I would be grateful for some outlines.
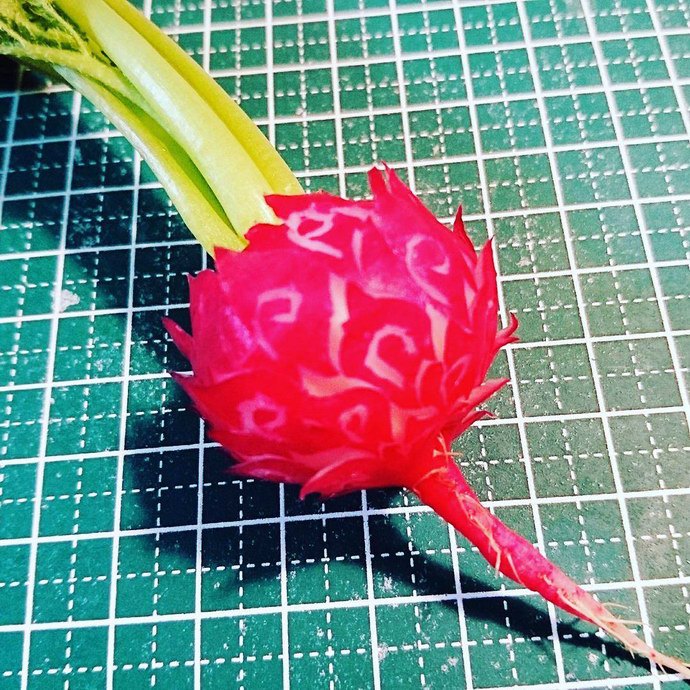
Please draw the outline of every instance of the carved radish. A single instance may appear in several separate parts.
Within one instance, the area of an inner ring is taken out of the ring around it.
[[[248,232],[249,247],[242,252],[218,251],[216,270],[206,270],[190,280],[192,336],[168,320],[165,325],[182,353],[190,360],[193,374],[176,376],[210,426],[210,434],[233,456],[236,475],[301,484],[301,496],[314,492],[326,497],[367,488],[401,486],[411,490],[473,543],[494,568],[568,612],[600,627],[632,650],[690,679],[689,666],[649,647],[594,598],[483,507],[446,450],[454,438],[487,413],[477,408],[506,383],[505,379],[484,380],[497,352],[513,338],[517,323],[513,316],[507,329],[497,330],[498,296],[491,242],[477,256],[458,213],[453,233],[440,224],[391,170],[370,172],[373,201],[352,202],[323,193],[298,196],[273,196],[266,199],[283,224],[256,226]]]

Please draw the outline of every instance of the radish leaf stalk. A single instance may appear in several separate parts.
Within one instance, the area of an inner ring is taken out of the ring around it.
[[[211,254],[216,247],[238,249],[245,247],[244,234],[256,222],[272,222],[274,217],[264,198],[267,193],[301,193],[300,185],[276,151],[246,115],[190,57],[125,0],[0,0],[0,52],[61,78],[95,102],[131,141],[152,168],[191,231]]]
[[[243,146],[206,101],[156,48],[104,0],[54,0],[57,5],[85,30],[110,58],[149,106],[151,114],[187,153],[215,193],[217,198],[234,227],[246,229],[259,222],[272,220],[272,214],[263,201],[264,196],[271,192],[268,182]]]
[[[241,250],[247,245],[244,238],[228,231],[228,220],[221,205],[201,173],[189,159],[186,152],[148,113],[116,96],[99,82],[91,80],[66,67],[56,67],[56,72],[92,102],[127,138],[143,156],[165,189],[182,218],[193,217],[195,224],[203,228],[204,245]]]
[[[242,109],[230,98],[217,82],[213,79],[173,41],[126,1],[122,0],[104,0],[113,9],[159,52],[178,73],[184,79],[188,82],[242,144],[270,185],[271,189],[274,193],[289,194],[299,194],[303,191],[292,172],[272,146]]]

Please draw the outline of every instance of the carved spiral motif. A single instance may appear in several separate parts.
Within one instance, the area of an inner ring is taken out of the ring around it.
[[[375,486],[411,485],[434,465],[436,453],[485,413],[476,408],[506,382],[502,379],[483,381],[496,354],[512,337],[517,324],[513,317],[507,329],[497,332],[497,286],[490,242],[477,255],[464,229],[459,210],[452,233],[443,227],[391,170],[386,168],[368,174],[374,200],[352,202],[325,193],[267,198],[281,225],[257,225],[248,232],[249,247],[241,253],[218,250],[216,267],[190,279],[192,336],[168,320],[166,324],[177,346],[190,362],[193,374],[176,376],[210,426],[210,434],[237,459],[233,471],[243,475],[303,484],[303,494],[315,491],[327,496]]]

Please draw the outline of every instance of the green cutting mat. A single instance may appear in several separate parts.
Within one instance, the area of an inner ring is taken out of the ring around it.
[[[167,371],[185,366],[160,327],[166,313],[185,323],[186,275],[206,262],[145,165],[91,105],[65,89],[3,64],[0,110],[2,230],[0,234],[0,689],[29,688],[467,688],[656,688],[669,679],[526,592],[496,577],[473,549],[433,515],[399,492],[371,492],[329,502],[299,501],[293,488],[236,480]],[[478,425],[456,444],[466,475],[489,505],[604,601],[621,605],[621,616],[644,623],[643,635],[664,650],[690,659],[690,409],[686,384],[690,355],[690,0],[520,0],[516,2],[359,0],[139,0],[140,6],[218,79],[268,133],[308,189],[322,188],[356,197],[366,194],[365,171],[375,159],[392,163],[445,222],[462,201],[476,243],[495,234],[504,308],[520,316],[522,343],[509,347],[497,366],[513,383],[490,403],[499,418]]]

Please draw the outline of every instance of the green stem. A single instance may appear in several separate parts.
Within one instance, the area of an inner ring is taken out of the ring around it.
[[[148,40],[137,31],[103,0],[56,0],[56,4],[80,26],[84,27],[147,102],[150,111],[187,153],[213,190],[234,228],[243,233],[258,222],[275,222],[275,217],[263,198],[273,191],[270,185],[248,153],[207,102]]]
[[[109,89],[141,107],[145,107],[144,103],[136,92],[117,71],[110,69],[105,65],[97,60],[89,59],[80,54],[50,47],[33,45],[29,48],[17,45],[3,47],[1,53],[17,59],[31,61],[36,65],[45,65],[49,69],[59,65],[80,72],[91,79],[99,82]]]
[[[267,139],[223,89],[172,40],[124,0],[0,0],[0,51],[54,76],[62,77],[99,107],[135,146],[154,171],[193,233],[210,252],[216,245],[240,249],[246,244],[241,237],[255,223],[276,221],[264,197],[268,194],[301,194],[300,184]]]
[[[157,50],[198,93],[242,144],[268,181],[274,193],[283,194],[302,194],[303,190],[293,173],[268,140],[239,105],[234,102],[213,78],[209,75],[172,40],[125,0],[103,0],[113,9]]]
[[[225,213],[206,182],[185,152],[148,114],[133,104],[125,102],[100,84],[77,72],[65,67],[55,67],[56,71],[74,88],[91,101],[122,133],[132,143],[149,165],[167,192],[182,218],[209,253],[219,246],[241,251],[246,245],[246,240],[232,231]]]

